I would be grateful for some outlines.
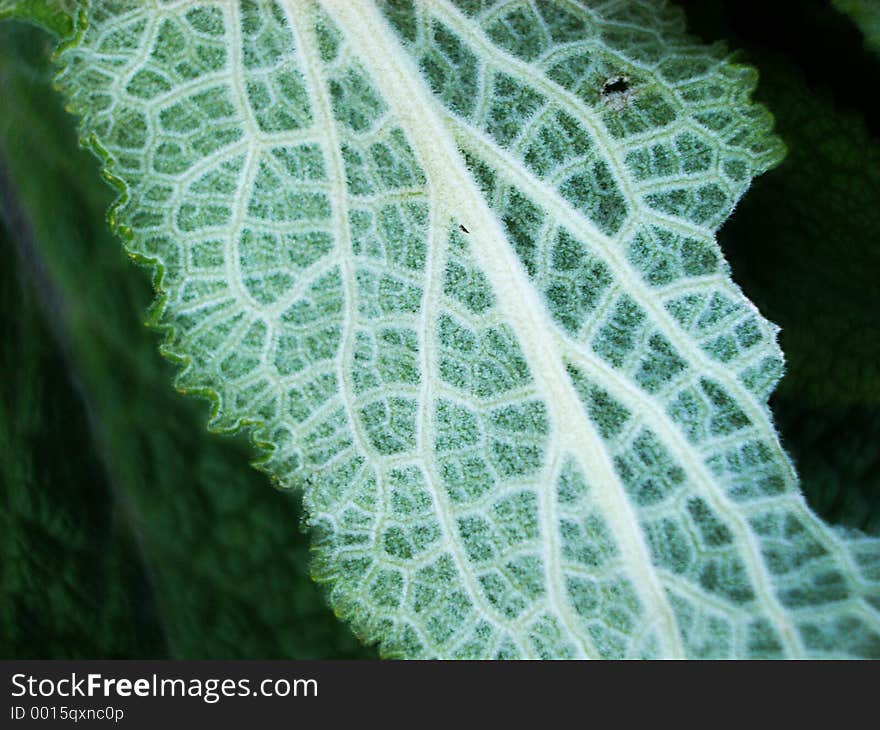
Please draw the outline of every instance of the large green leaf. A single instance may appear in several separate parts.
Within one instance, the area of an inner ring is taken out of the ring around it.
[[[213,399],[215,428],[249,427],[266,456],[262,466],[284,484],[303,486],[317,550],[316,578],[329,582],[335,610],[392,656],[819,656],[880,654],[879,541],[829,530],[806,507],[765,405],[782,368],[774,331],[732,283],[713,236],[752,179],[781,157],[765,111],[747,101],[755,74],[683,36],[680,16],[659,3],[356,3],[277,3],[94,3],[80,19],[78,35],[60,52],[60,83],[123,197],[111,216],[132,254],[155,264],[161,296],[153,315],[169,334],[164,350],[184,366],[177,385]]]

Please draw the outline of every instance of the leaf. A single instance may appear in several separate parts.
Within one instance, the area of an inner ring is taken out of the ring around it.
[[[735,3],[736,16],[722,22],[720,2],[689,6],[687,19],[703,38],[728,38],[762,69],[758,97],[772,103],[777,133],[785,139],[789,151],[784,164],[759,179],[719,234],[719,241],[743,290],[767,317],[781,326],[780,342],[786,354],[787,372],[771,401],[778,428],[798,470],[807,501],[826,519],[880,535],[880,398],[880,322],[872,315],[880,306],[880,289],[874,284],[880,260],[876,242],[880,236],[880,144],[871,133],[870,102],[839,69],[811,65],[818,53],[834,52],[841,66],[858,66],[861,90],[876,82],[880,67],[854,43],[852,30],[824,3],[798,3],[797,15],[763,16],[760,26],[750,23],[741,2]],[[796,38],[787,37],[784,55],[767,38],[784,38],[784,28],[793,24],[800,29]]]
[[[180,398],[168,387],[173,369],[157,353],[155,335],[141,326],[151,296],[146,274],[126,261],[103,219],[113,194],[100,182],[98,163],[89,153],[75,150],[75,130],[50,82],[49,38],[35,29],[12,23],[0,25],[0,95],[8,103],[0,120],[0,169],[7,175],[0,186],[0,213],[19,208],[12,231],[25,259],[43,273],[35,282],[51,313],[53,337],[35,324],[31,311],[4,299],[2,404],[13,404],[0,412],[0,441],[3,445],[0,479],[2,562],[0,566],[0,656],[23,658],[349,658],[371,655],[332,614],[307,572],[308,540],[300,528],[300,505],[292,496],[267,487],[264,478],[250,467],[248,445],[204,432],[205,406]],[[14,276],[4,252],[4,275]],[[15,292],[3,279],[2,294]]]
[[[74,30],[76,10],[78,4],[77,0],[0,0],[0,19],[15,18],[25,20],[36,24],[58,36],[67,36]]]
[[[212,398],[214,429],[248,428],[265,455],[262,467],[285,484],[302,487],[314,537],[314,577],[329,584],[335,610],[387,655],[460,657],[675,656],[880,656],[880,552],[877,539],[828,529],[807,509],[765,403],[783,368],[774,330],[732,284],[713,235],[751,181],[782,156],[765,111],[747,101],[756,73],[685,37],[680,15],[655,2],[585,7],[574,3],[304,3],[276,3],[95,3],[75,38],[61,49],[59,83],[122,197],[110,216],[132,255],[156,266],[154,319],[168,332],[164,352],[182,365],[178,388]]]
[[[120,524],[102,465],[89,447],[87,416],[30,288],[26,287],[5,216],[0,216],[0,301],[5,316],[0,321],[0,365],[5,376],[0,379],[0,546],[3,557],[0,569],[0,655],[4,658],[69,658],[137,656],[160,656],[164,651],[164,641],[147,585],[148,581],[133,538]]]
[[[836,9],[850,17],[865,37],[865,46],[876,53],[880,53],[880,4],[875,0],[832,0],[832,4]]]
[[[769,61],[764,64],[766,97],[775,99],[779,130],[791,149],[786,164],[760,180],[723,233],[722,241],[747,292],[755,292],[757,305],[783,327],[781,338],[790,366],[775,399],[775,410],[808,494],[836,518],[877,532],[880,525],[880,490],[876,476],[880,458],[876,448],[880,425],[880,326],[873,315],[880,301],[874,274],[880,266],[880,253],[876,245],[880,231],[880,145],[866,133],[865,125],[858,116],[835,108],[829,95],[810,93],[797,74]],[[772,240],[777,243],[769,252],[758,240]]]

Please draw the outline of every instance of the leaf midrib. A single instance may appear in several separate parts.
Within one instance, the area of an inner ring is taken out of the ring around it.
[[[727,515],[747,558],[746,567],[761,599],[790,650],[797,656],[803,653],[800,641],[785,617],[785,613],[777,598],[754,535],[736,506],[717,488],[701,454],[697,452],[655,397],[637,389],[623,376],[591,351],[588,347],[574,339],[554,324],[549,334],[557,341],[557,348],[578,363],[630,411],[639,415],[669,450],[671,454],[694,478],[700,494],[721,513]],[[534,199],[551,209],[557,221],[591,240],[594,234],[601,249],[606,255],[606,264],[612,260],[614,242],[609,240],[603,245],[602,234],[558,195],[508,160],[489,139],[459,122],[451,122],[471,138],[460,141],[490,159],[514,179],[519,189],[532,193]],[[752,421],[752,427],[764,437],[770,437],[781,455],[781,449],[773,431],[767,431],[761,422]],[[796,491],[791,489],[787,495],[793,508],[805,511]],[[613,264],[609,267],[622,279],[628,294],[632,294],[630,283]],[[791,470],[790,463],[783,453],[784,464]],[[699,372],[699,362],[692,366]]]
[[[604,254],[604,260],[631,297],[651,315],[654,324],[698,371],[708,374],[727,388],[742,406],[753,425],[770,444],[778,463],[782,464],[790,489],[796,482],[793,466],[781,447],[766,410],[743,384],[693,342],[666,310],[656,303],[652,294],[620,252],[622,242],[639,217],[654,220],[661,218],[636,195],[624,165],[601,120],[594,111],[567,90],[550,80],[536,75],[519,59],[496,47],[479,28],[445,0],[438,0],[429,7],[508,73],[537,88],[588,127],[597,146],[609,163],[615,180],[635,212],[614,238],[606,235],[544,183],[508,159],[493,141],[450,113],[445,113],[448,123],[470,139],[458,141],[484,158],[489,157],[515,180],[518,187],[554,211],[557,220],[582,233]],[[718,490],[700,454],[691,454],[693,448],[654,397],[636,391],[616,372],[565,333],[554,327],[553,334],[562,339],[562,346],[576,353],[577,359],[588,361],[588,372],[601,371],[603,385],[615,384],[610,390],[632,411],[645,415],[644,404],[649,404],[653,431],[670,449],[674,457],[694,473],[709,504],[730,517],[739,543],[745,552],[747,569],[762,602],[791,652],[796,656],[803,656],[803,646],[778,600],[755,537],[744,518],[725,494]],[[688,233],[716,245],[712,230],[688,226],[677,218],[669,220],[689,229]],[[724,277],[725,288],[735,290],[736,298],[744,302],[764,322],[754,306],[742,296],[728,278]],[[806,512],[796,490],[792,488],[792,505],[800,512]]]
[[[579,461],[585,474],[597,475],[591,483],[605,506],[604,513],[617,539],[625,566],[644,604],[653,608],[665,629],[659,634],[667,656],[684,656],[677,626],[664,591],[652,567],[649,551],[628,498],[592,423],[586,417],[558,353],[549,352],[543,333],[555,328],[496,219],[481,196],[464,163],[435,101],[377,9],[370,3],[350,3],[343,0],[327,0],[321,3],[339,27],[359,58],[402,125],[426,175],[433,200],[444,206],[446,215],[464,221],[474,236],[473,254],[492,285],[501,310],[505,312],[546,401],[551,418],[551,433],[566,434],[565,445],[573,448],[571,455]]]

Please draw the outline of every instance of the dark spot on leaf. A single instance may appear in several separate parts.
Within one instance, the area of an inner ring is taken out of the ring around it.
[[[604,82],[602,90],[603,96],[608,96],[613,94],[626,93],[630,88],[629,77],[623,74],[621,75],[616,75],[609,78]]]

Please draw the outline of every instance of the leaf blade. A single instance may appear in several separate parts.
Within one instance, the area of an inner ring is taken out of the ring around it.
[[[857,626],[863,652],[876,644],[876,611],[860,598],[877,589],[840,542],[806,510],[765,404],[782,366],[774,332],[729,280],[713,235],[751,179],[780,156],[764,113],[747,102],[754,75],[683,39],[678,17],[639,3],[617,16],[562,3],[557,10],[599,33],[558,47],[591,71],[593,86],[564,76],[548,11],[531,24],[532,6],[504,3],[470,19],[444,2],[414,6],[397,40],[377,7],[331,2],[314,6],[289,2],[225,7],[200,3],[181,18],[132,6],[101,20],[108,28],[66,51],[65,86],[127,186],[117,215],[133,229],[132,250],[162,263],[169,351],[186,363],[178,385],[214,397],[219,427],[256,424],[255,441],[269,452],[264,467],[285,481],[306,480],[306,500],[318,538],[316,574],[332,582],[337,610],[392,655],[500,656],[801,654],[831,650],[836,625]],[[601,306],[584,306],[557,293],[569,283],[586,299],[595,280],[565,273],[565,256],[589,262],[603,283]],[[824,557],[798,575],[816,581],[812,593],[788,586],[791,561],[808,563],[817,548]],[[475,304],[472,285],[446,287],[453,271],[486,284],[488,295]],[[104,88],[122,100],[110,115],[94,111],[94,93]],[[472,95],[448,69],[474,69],[484,85]],[[597,77],[623,63],[634,86],[607,98],[621,75]],[[575,131],[560,148],[542,114]],[[169,82],[166,92],[134,82],[149,71]],[[528,158],[528,143],[560,169],[550,172]],[[671,277],[654,258],[681,258]],[[809,606],[830,602],[827,616],[816,619]],[[157,128],[178,140],[164,152]],[[194,263],[201,251],[212,262],[202,274]],[[480,164],[496,181],[480,188]],[[422,506],[400,507],[416,493]],[[785,559],[773,569],[777,543]],[[232,39],[228,57],[218,38]]]

